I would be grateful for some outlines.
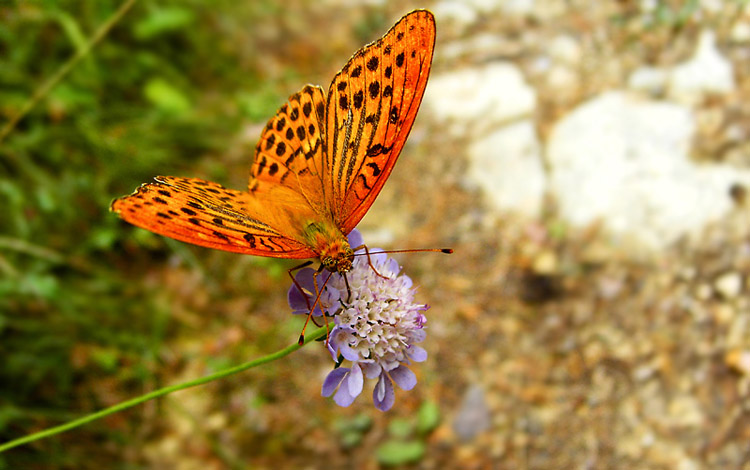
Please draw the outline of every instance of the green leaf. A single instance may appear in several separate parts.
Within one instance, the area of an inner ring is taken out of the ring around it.
[[[409,437],[412,433],[414,428],[413,423],[409,421],[402,418],[395,418],[389,423],[388,430],[392,437],[400,438],[404,438]]]
[[[390,440],[376,448],[376,457],[379,463],[386,465],[398,465],[416,462],[420,460],[424,455],[426,449],[424,443],[415,441]]]
[[[162,78],[153,78],[147,82],[144,88],[144,94],[148,101],[149,101],[161,110],[173,114],[183,114],[191,111],[191,104],[188,98],[178,89]]]
[[[427,434],[437,428],[441,420],[441,416],[439,406],[434,401],[426,401],[421,406],[417,415],[417,431],[422,435]]]
[[[195,16],[192,11],[178,7],[172,7],[170,8],[159,8],[154,10],[145,18],[136,24],[134,28],[134,34],[137,39],[143,40],[147,40],[159,35],[179,30],[192,24],[195,18]]]

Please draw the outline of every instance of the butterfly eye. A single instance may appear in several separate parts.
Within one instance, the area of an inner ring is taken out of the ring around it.
[[[336,262],[333,257],[329,256],[324,257],[320,260],[322,264],[325,268],[326,269],[331,272],[337,272],[337,266]]]

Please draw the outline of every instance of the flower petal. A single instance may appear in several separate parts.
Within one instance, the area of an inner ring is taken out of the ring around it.
[[[416,375],[408,368],[402,365],[389,372],[390,376],[397,385],[403,390],[411,390],[416,385],[417,381]]]
[[[414,362],[424,362],[427,358],[427,351],[423,348],[419,346],[411,344],[406,351],[407,356]]]
[[[379,376],[383,370],[379,364],[372,362],[368,363],[360,363],[360,366],[363,368],[365,375],[368,379],[372,379]]]
[[[358,363],[354,363],[351,369],[350,373],[347,377],[345,382],[348,386],[348,391],[351,396],[355,397],[359,395],[362,391],[364,383],[364,377],[361,369]]]
[[[352,404],[356,397],[350,394],[348,386],[345,385],[340,387],[334,396],[334,400],[339,406],[343,407],[347,407]]]
[[[347,238],[350,245],[352,249],[356,249],[364,245],[364,241],[362,236],[360,232],[355,228],[349,234]]]
[[[293,311],[294,314],[309,313],[308,300],[309,296],[299,290],[294,282],[288,292],[288,302]],[[315,271],[310,268],[305,268],[299,271],[295,279],[302,288],[310,291],[314,291],[314,286],[312,283],[312,275]]]
[[[383,252],[383,248],[373,248],[369,250],[370,258],[373,265],[377,267],[383,267],[383,265],[389,259],[387,254]]]
[[[333,370],[327,375],[324,381],[322,388],[321,395],[325,397],[331,396],[336,389],[340,384],[347,374],[349,373],[350,369],[341,367]]]
[[[356,361],[360,358],[358,352],[352,348],[350,342],[352,341],[355,331],[349,327],[336,326],[329,337],[329,341],[333,343],[333,347],[346,359],[352,361]]]
[[[423,341],[426,337],[426,331],[423,329],[419,329],[417,330],[412,330],[409,334],[410,343],[418,343]]]
[[[300,293],[296,286],[292,284],[288,291],[287,298],[289,306],[292,308],[292,313],[297,314],[308,313],[309,311],[304,295]]]
[[[395,402],[395,394],[391,380],[386,373],[382,373],[373,391],[373,400],[376,407],[381,411],[386,411],[390,409]]]

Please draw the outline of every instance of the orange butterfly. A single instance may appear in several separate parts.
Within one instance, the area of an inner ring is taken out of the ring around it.
[[[372,205],[392,170],[410,131],[424,93],[431,65],[435,38],[434,16],[426,10],[417,10],[406,15],[380,39],[360,49],[335,76],[326,95],[321,87],[308,85],[290,97],[266,126],[257,145],[247,192],[228,189],[216,183],[194,178],[159,176],[151,183],[141,185],[134,194],[116,199],[110,209],[128,222],[156,233],[197,245],[233,252],[271,257],[300,259],[318,257],[327,271],[344,273],[351,269],[354,253],[346,238]]]

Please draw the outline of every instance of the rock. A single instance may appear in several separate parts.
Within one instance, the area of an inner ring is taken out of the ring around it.
[[[737,372],[750,377],[750,350],[746,349],[733,349],[726,354],[725,361],[728,366]]]
[[[456,135],[463,136],[468,133],[475,136],[484,134],[490,130],[510,121],[528,117],[532,114],[536,106],[536,93],[526,82],[519,68],[509,63],[493,63],[482,67],[464,68],[432,77],[426,91],[423,107],[431,110],[437,118],[451,122],[450,131]]]
[[[498,6],[494,0],[466,0],[462,1],[450,0],[443,0],[434,5],[430,9],[434,14],[439,25],[442,21],[446,21],[452,22],[461,27],[466,27],[476,22],[481,15],[486,15],[496,10]]]
[[[471,144],[468,149],[470,165],[467,177],[470,183],[479,187],[492,207],[500,211],[511,210],[533,217],[538,216],[542,208],[546,183],[546,176],[542,163],[541,152],[535,129],[530,121],[524,121],[500,129]]]
[[[557,273],[559,263],[557,255],[553,250],[545,249],[537,255],[533,261],[532,269],[535,273],[543,275],[553,275]]]
[[[563,34],[553,38],[547,48],[548,53],[553,61],[570,66],[576,66],[582,61],[582,50],[577,40],[573,36]]]
[[[736,272],[731,272],[721,275],[714,283],[714,287],[716,291],[726,299],[732,299],[738,296],[742,289],[742,276]]]
[[[684,394],[678,394],[670,401],[669,406],[670,421],[675,425],[679,426],[694,427],[700,426],[704,420],[703,408],[700,402],[694,395]]]
[[[722,56],[717,49],[715,32],[706,30],[701,33],[694,56],[688,61],[675,67],[671,74],[669,85],[669,96],[682,102],[694,103],[702,98],[705,93],[717,93],[722,94],[731,92],[734,88],[734,74],[731,62]]]
[[[454,23],[460,26],[466,27],[476,22],[478,15],[477,11],[465,3],[457,1],[449,1],[442,1],[433,6],[431,10],[435,16],[437,21],[441,22],[445,21]]]
[[[509,15],[522,16],[530,15],[534,13],[535,5],[535,0],[505,0],[498,3],[502,12]]]
[[[550,188],[557,200],[561,216],[574,226],[584,227],[600,220],[605,230],[617,240],[631,243],[632,253],[659,250],[685,235],[695,233],[707,224],[723,218],[734,206],[728,192],[737,183],[750,185],[750,172],[725,165],[697,165],[688,158],[695,123],[690,109],[681,105],[641,100],[622,92],[609,92],[585,103],[557,123],[550,134],[547,153],[550,172]]]
[[[732,40],[737,43],[745,43],[750,42],[750,24],[746,21],[737,21],[730,31],[730,36]]]
[[[455,432],[461,440],[466,441],[471,440],[479,434],[489,429],[491,422],[489,409],[486,403],[483,389],[477,385],[471,385],[465,393],[461,406],[453,423],[453,428]]]
[[[647,92],[653,94],[661,94],[665,89],[669,79],[668,71],[664,69],[655,67],[643,66],[632,72],[628,79],[628,86],[630,89]]]

